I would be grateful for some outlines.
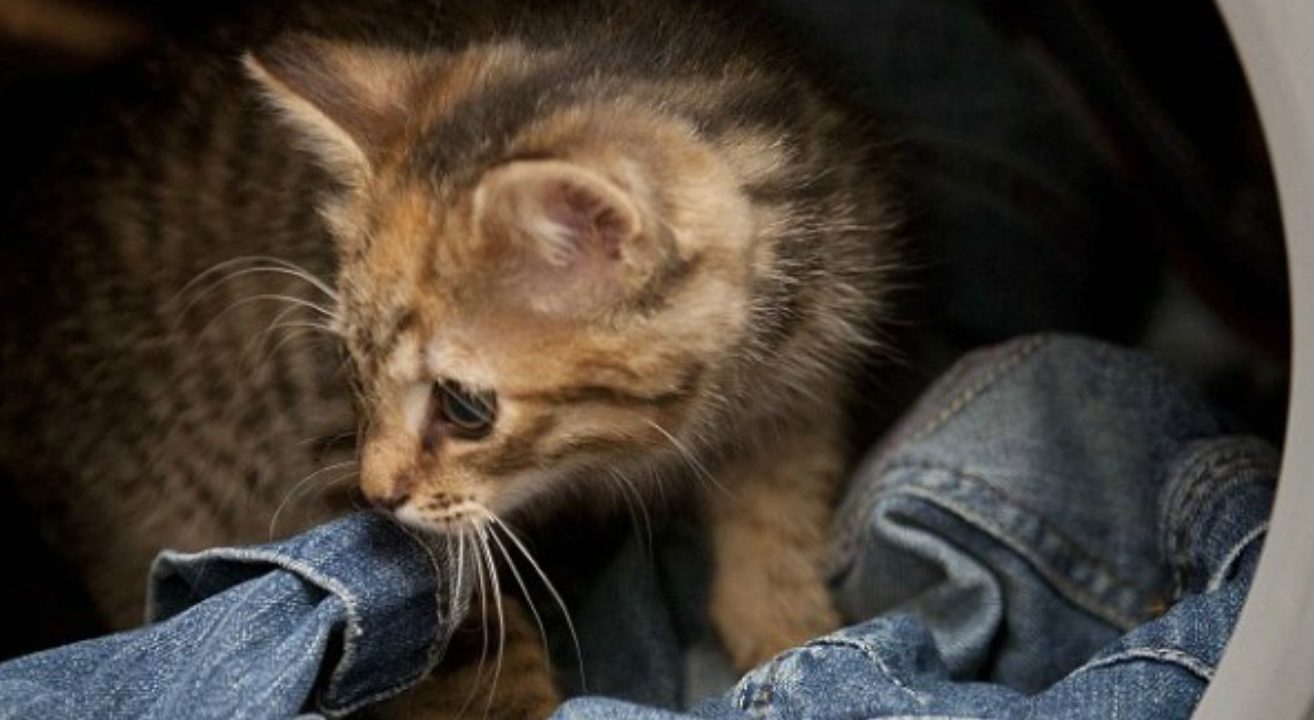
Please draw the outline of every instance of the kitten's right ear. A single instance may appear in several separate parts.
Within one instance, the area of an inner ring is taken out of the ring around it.
[[[326,165],[353,182],[364,181],[391,139],[403,129],[425,66],[421,59],[395,50],[363,47],[301,35],[290,35],[246,54],[243,61],[250,75],[261,85],[267,98],[291,126],[307,139],[311,148]]]

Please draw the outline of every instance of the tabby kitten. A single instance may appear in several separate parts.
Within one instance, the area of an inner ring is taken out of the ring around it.
[[[880,177],[862,127],[796,68],[788,53],[730,10],[666,1],[372,5],[349,20],[307,5],[281,18],[276,34],[246,33],[149,67],[150,91],[121,102],[67,165],[29,237],[13,296],[42,313],[4,320],[4,460],[47,515],[107,614],[123,625],[135,620],[143,570],[157,549],[261,540],[288,505],[303,525],[334,511],[336,503],[304,488],[354,461],[333,437],[358,424],[359,484],[366,498],[408,525],[437,534],[473,533],[556,500],[614,495],[617,477],[642,485],[681,480],[702,498],[715,546],[710,614],[735,665],[747,667],[838,624],[823,581],[827,526],[845,462],[842,399],[855,363],[871,351],[893,253]],[[556,699],[548,677],[503,678],[497,707],[507,717],[545,714]],[[541,658],[522,616],[506,618],[513,646],[534,667]],[[339,336],[347,364],[314,335],[261,336],[287,326]],[[442,716],[453,693],[439,681],[419,704]],[[237,68],[234,38],[253,48]],[[355,415],[343,377],[356,382]]]

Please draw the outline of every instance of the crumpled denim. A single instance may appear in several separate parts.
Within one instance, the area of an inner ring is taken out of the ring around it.
[[[163,553],[152,567],[149,605],[154,623],[140,629],[32,655],[0,665],[0,718],[63,719],[289,718],[311,711],[314,717],[338,717],[395,694],[417,682],[439,660],[455,622],[466,612],[467,599],[448,597],[438,583],[451,569],[451,558],[427,549],[382,515],[362,512],[280,543],[263,547],[214,549],[190,555]]]
[[[975,353],[942,377],[855,473],[836,522],[833,580],[836,601],[853,625],[768,661],[730,686],[700,608],[706,582],[704,541],[681,526],[658,535],[655,548],[633,540],[616,551],[587,586],[571,596],[589,689],[557,710],[559,719],[756,718],[1188,718],[1219,660],[1258,559],[1278,464],[1274,450],[1240,433],[1169,372],[1142,355],[1080,338],[1040,335]],[[0,666],[0,717],[15,718],[339,717],[411,685],[434,665],[469,600],[447,595],[456,568],[380,516],[362,513],[277,545],[161,556],[151,579],[154,624],[139,630],[22,658]],[[572,656],[559,667],[568,686],[586,686],[567,672]]]
[[[560,719],[755,718],[1187,718],[1205,690],[1244,600],[1265,532],[1278,458],[1271,446],[1237,431],[1173,374],[1143,355],[1076,337],[1036,336],[971,354],[940,379],[858,470],[846,495],[836,529],[835,595],[851,626],[766,662],[723,693],[680,714],[678,702],[659,710],[616,699],[582,698],[569,701],[556,715]],[[697,685],[707,663],[686,663],[685,683]]]

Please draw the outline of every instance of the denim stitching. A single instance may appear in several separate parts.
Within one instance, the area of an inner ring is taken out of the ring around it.
[[[974,509],[920,488],[903,488],[899,493],[917,497],[959,516],[963,520],[1006,546],[1025,560],[1053,587],[1085,610],[1123,630],[1129,630],[1139,624],[1138,620],[1109,605],[1083,588],[1071,582],[1062,574],[1049,567],[1049,563],[1032,551],[1024,543],[1016,542],[1010,534]],[[1098,568],[1111,578],[1112,584],[1136,590],[1135,586],[1122,580],[1106,568]],[[1072,550],[1084,561],[1102,565],[1078,546],[1073,546]],[[1047,531],[1054,531],[1048,525],[1041,522]]]
[[[1167,648],[1135,648],[1104,658],[1092,661],[1080,667],[1069,674],[1068,678],[1090,670],[1136,660],[1154,660],[1172,664],[1182,667],[1207,683],[1212,680],[1214,673],[1213,665],[1192,654],[1177,649]]]
[[[327,692],[332,692],[349,665],[353,662],[356,654],[356,642],[362,632],[357,598],[346,587],[336,580],[320,573],[311,567],[276,552],[246,548],[215,548],[195,553],[180,553],[166,551],[160,555],[162,559],[194,561],[204,561],[213,558],[252,563],[269,563],[302,575],[313,583],[341,600],[346,610],[348,621],[344,637],[342,656],[330,675]],[[397,683],[343,708],[321,707],[327,717],[340,717],[371,703],[377,702],[397,694],[418,682],[432,667],[414,676],[400,679]]]
[[[1172,571],[1175,596],[1180,597],[1186,590],[1185,574],[1190,563],[1189,534],[1210,499],[1224,496],[1235,487],[1256,482],[1253,475],[1274,473],[1274,451],[1264,441],[1248,436],[1232,436],[1206,441],[1191,449],[1183,467],[1167,485],[1161,513],[1161,526],[1163,533],[1163,556],[1169,560]]]
[[[1169,485],[1170,493],[1165,503],[1162,527],[1171,528],[1171,550],[1176,550],[1184,542],[1182,537],[1194,523],[1200,507],[1207,498],[1217,494],[1216,490],[1225,490],[1236,484],[1250,481],[1236,479],[1244,472],[1271,472],[1272,450],[1262,441],[1249,436],[1231,436],[1207,440],[1191,449],[1185,465]],[[1222,476],[1222,481],[1209,481]]]
[[[878,649],[869,643],[845,637],[826,637],[807,643],[806,647],[845,647],[857,650],[874,663],[883,675],[895,686],[915,700],[919,705],[926,705],[927,701],[925,697],[905,684],[896,676],[885,662]]]
[[[1240,557],[1252,544],[1263,536],[1269,530],[1269,522],[1265,521],[1243,536],[1226,555],[1215,573],[1209,580],[1206,586],[1205,593],[1211,593],[1218,591],[1227,580]]]
[[[933,716],[921,715],[908,715],[886,715],[878,716],[878,720],[989,720],[991,719],[975,716],[949,715],[937,715]],[[876,717],[871,720],[877,720]]]
[[[1057,526],[1047,520],[1044,513],[1035,510],[983,476],[958,468],[925,461],[910,461],[893,465],[891,469],[913,469],[935,471],[944,473],[973,487],[995,495],[997,500],[1040,526],[1045,534],[1057,540],[1067,554],[1075,556],[1077,561],[1091,567],[1100,579],[1104,580],[1111,589],[1106,594],[1131,594],[1140,599],[1149,598],[1152,603],[1161,599],[1157,592],[1125,577],[1114,567]],[[982,522],[980,529],[992,535],[1013,537],[1009,534],[1010,527],[995,523],[989,516],[980,514],[969,506],[968,512]],[[1126,630],[1140,623],[1118,607],[1107,607],[1108,611],[1127,624]],[[893,492],[892,496],[905,490],[918,489],[921,496],[935,499],[930,490],[911,486]],[[1081,592],[1097,604],[1104,606],[1095,593],[1079,589],[1080,585],[1072,584],[1072,588]],[[1047,556],[1037,554],[1038,560],[1032,560],[1032,565],[1044,565],[1048,560]],[[1017,546],[1028,549],[1029,545],[1018,541]],[[1054,571],[1055,576],[1066,579],[1061,573]],[[1137,601],[1136,607],[1143,607],[1144,603]]]
[[[947,423],[964,410],[971,401],[1018,366],[1050,341],[1050,335],[1038,335],[1017,343],[1011,351],[990,368],[983,371],[983,375],[974,383],[960,392],[934,417],[925,423],[904,442],[911,443],[922,440]],[[880,494],[886,489],[886,482],[876,482],[867,488],[855,499],[844,503],[850,509],[836,522],[836,535],[832,574],[836,573],[850,562],[858,526]],[[872,474],[881,474],[889,470],[892,464],[883,463],[872,470]]]
[[[1042,335],[1033,337],[1021,343],[1007,356],[1001,360],[974,384],[965,389],[957,396],[939,413],[911,436],[908,442],[915,442],[923,439],[957,415],[974,399],[989,387],[1011,371],[1025,359],[1048,342],[1050,337]]]
[[[1172,529],[1174,539],[1180,546],[1182,537],[1195,522],[1200,506],[1219,489],[1223,490],[1239,482],[1235,477],[1245,471],[1259,471],[1267,469],[1266,446],[1260,446],[1261,441],[1248,437],[1232,437],[1207,441],[1203,447],[1193,448],[1192,454],[1172,485],[1175,489],[1165,507],[1167,515],[1162,526]]]

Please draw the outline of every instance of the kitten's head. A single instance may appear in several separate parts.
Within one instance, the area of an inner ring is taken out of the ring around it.
[[[625,93],[577,93],[578,86],[554,88],[543,70],[557,59],[513,45],[476,46],[457,53],[419,55],[293,37],[246,60],[270,99],[344,188],[324,209],[339,247],[340,322],[363,389],[362,483],[365,495],[413,524],[444,530],[484,521],[484,510],[504,513],[570,479],[603,483],[612,464],[669,454],[680,437],[713,416],[720,394],[716,379],[745,337],[755,273],[754,219],[733,170],[687,123]]]

